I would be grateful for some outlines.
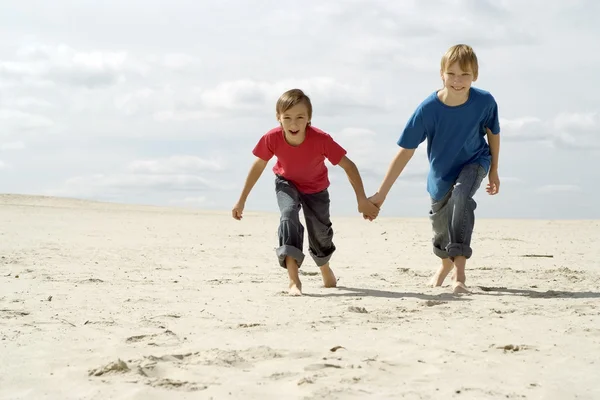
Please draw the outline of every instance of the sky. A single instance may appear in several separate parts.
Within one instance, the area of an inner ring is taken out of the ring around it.
[[[449,46],[462,42],[473,46],[479,59],[479,78],[474,86],[490,91],[498,103],[501,124],[500,193],[490,197],[484,191],[487,177],[476,197],[478,218],[600,219],[598,158],[600,154],[600,54],[597,50],[600,28],[594,19],[600,12],[600,2],[589,0],[448,0],[412,1],[351,0],[290,2],[266,0],[127,0],[79,0],[31,1],[0,0],[0,193],[52,195],[126,203],[148,204],[228,211],[236,203],[253,159],[252,148],[263,134],[277,125],[274,105],[281,92],[300,87],[311,97],[314,110],[312,124],[335,137],[360,169],[368,196],[376,191],[397,148],[396,141],[415,107],[441,85],[438,63]],[[426,217],[431,203],[426,190],[427,161],[424,142],[394,186],[380,212],[383,217]],[[343,169],[330,165],[332,215],[358,215],[356,199]],[[246,202],[246,211],[278,211],[274,190],[273,158]]]

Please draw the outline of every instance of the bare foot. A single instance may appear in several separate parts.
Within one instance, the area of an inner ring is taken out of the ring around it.
[[[295,283],[297,282],[290,281],[288,294],[292,296],[302,296],[302,289],[301,291],[302,286],[300,282]]]
[[[289,294],[293,296],[302,296],[302,285],[299,276],[298,271],[299,267],[295,259],[291,257],[287,256],[285,262],[288,273],[290,279],[289,290]]]
[[[326,264],[320,267],[324,285],[327,288],[332,288],[337,286],[337,280],[333,272],[329,266],[329,263]]]
[[[461,294],[470,293],[469,289],[467,287],[464,283],[457,281],[456,280],[453,284],[453,293],[456,294]]]
[[[442,264],[430,281],[430,286],[435,287],[443,286],[442,285],[445,279],[450,272],[454,267],[453,262],[448,258],[442,259]]]

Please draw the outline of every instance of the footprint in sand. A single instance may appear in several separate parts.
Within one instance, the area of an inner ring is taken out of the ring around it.
[[[4,309],[0,309],[0,318],[6,319],[10,319],[20,317],[26,316],[30,314],[30,312],[17,310]]]
[[[339,365],[328,363],[319,363],[317,364],[311,364],[305,367],[304,370],[307,371],[318,371],[323,369],[332,368],[336,369],[340,369],[343,368]]]
[[[157,334],[148,334],[131,336],[126,339],[126,343],[130,344],[134,343],[149,342],[146,344],[154,346],[165,345],[174,342],[180,343],[180,340],[177,335],[173,332],[169,330],[165,330],[164,332]],[[160,344],[157,343],[160,342]]]
[[[125,362],[120,359],[119,358],[116,362],[112,362],[108,364],[98,368],[88,371],[88,376],[102,376],[113,373],[125,373],[130,371],[129,366]]]
[[[365,314],[369,312],[365,309],[367,308],[354,306],[349,306],[348,309],[348,311],[356,313],[363,313]]]
[[[241,350],[228,350],[214,349],[184,354],[169,354],[161,356],[148,355],[140,359],[124,361],[120,359],[87,372],[90,377],[102,377],[104,381],[110,379],[148,385],[165,389],[181,391],[195,391],[207,389],[210,385],[219,384],[218,373],[211,381],[197,382],[192,379],[198,376],[203,376],[196,371],[199,367],[248,369],[260,362],[267,362],[283,358],[282,354],[272,348],[264,346],[260,346]],[[270,379],[278,380],[297,375],[291,372],[271,373]],[[287,354],[288,358],[296,359],[308,357],[311,355],[299,354]],[[143,340],[144,335],[139,335],[132,340]]]
[[[194,391],[203,390],[209,387],[204,384],[193,382],[171,379],[152,375],[161,375],[152,373],[156,365],[156,361],[145,362],[143,366],[140,363],[130,360],[128,364],[119,358],[116,362],[109,363],[99,368],[88,371],[88,376],[96,377],[121,376],[127,376],[133,374],[143,380],[143,383],[150,386],[173,390]],[[134,379],[131,383],[138,383],[139,381]]]
[[[104,281],[100,279],[94,278],[90,278],[88,279],[82,280],[77,283],[83,284],[88,283],[104,283]]]
[[[147,383],[149,386],[173,390],[174,389],[188,391],[198,391],[207,389],[208,387],[207,385],[194,383],[192,382],[175,380],[171,379],[157,379],[151,381]]]
[[[116,325],[116,322],[113,320],[104,320],[94,321],[88,320],[83,324],[86,325],[97,325],[108,326],[112,326]]]
[[[510,352],[517,352],[530,349],[532,348],[531,346],[523,345],[516,345],[508,344],[510,345],[501,346],[497,346],[496,349],[500,349],[504,351],[505,353]]]
[[[251,323],[249,324],[245,323],[241,323],[236,327],[241,328],[251,328],[256,327],[263,326],[263,324],[257,323]]]
[[[425,306],[430,307],[447,304],[449,302],[437,300],[428,300],[423,303],[421,303]]]

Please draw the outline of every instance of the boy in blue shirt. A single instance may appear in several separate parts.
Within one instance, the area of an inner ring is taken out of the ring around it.
[[[390,189],[420,144],[427,139],[427,153],[430,165],[427,181],[427,188],[432,202],[429,214],[433,231],[433,253],[442,259],[442,265],[430,282],[434,286],[441,286],[446,276],[454,267],[453,288],[455,293],[467,293],[465,271],[466,261],[472,256],[471,238],[474,225],[476,204],[473,196],[479,188],[484,177],[488,175],[487,194],[496,195],[499,190],[498,162],[500,142],[499,135],[500,130],[497,103],[489,92],[470,86],[478,77],[478,60],[473,50],[469,45],[460,44],[450,47],[442,58],[440,72],[444,87],[434,92],[420,104],[407,123],[397,143],[401,148],[392,162],[378,192],[369,199],[380,208]]]

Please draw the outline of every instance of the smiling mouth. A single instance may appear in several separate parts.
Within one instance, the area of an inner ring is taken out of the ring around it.
[[[464,89],[464,87],[459,87],[461,88],[453,86],[452,87],[453,89],[457,91],[460,91]]]
[[[294,130],[296,131],[290,130],[289,133],[293,135],[295,135],[299,133],[299,130]]]

